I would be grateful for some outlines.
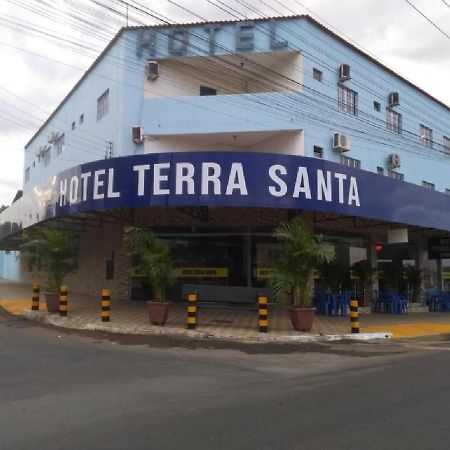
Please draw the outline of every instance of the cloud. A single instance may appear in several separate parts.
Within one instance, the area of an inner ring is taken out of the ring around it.
[[[0,117],[0,203],[10,202],[21,183],[23,172],[23,146],[63,98],[107,43],[99,38],[90,35],[99,31],[103,36],[111,38],[121,25],[125,25],[125,19],[117,17],[115,23],[111,22],[114,15],[87,0],[70,3],[79,5],[78,11],[86,19],[97,22],[98,26],[86,25],[93,33],[84,32],[67,26],[72,20],[69,15],[68,4],[63,0],[55,0],[52,4],[52,14],[59,14],[61,21],[53,17],[37,16],[9,2],[0,1],[0,51],[2,55],[2,69],[0,73],[0,86],[6,88],[35,105],[35,107],[10,95],[0,89],[0,116],[8,117],[12,121],[21,123],[29,128],[20,127]],[[307,13],[325,22],[326,26],[342,34],[370,53],[374,54],[395,70],[439,99],[450,105],[450,90],[447,85],[450,66],[450,42],[437,30],[404,1],[380,0],[301,0],[286,0],[282,6],[274,0],[263,2],[247,2],[252,8],[247,8],[234,1],[225,3],[228,7],[236,10],[228,13],[204,0],[178,0],[182,9],[166,1],[140,0],[141,4],[148,8],[157,10],[171,21],[184,22],[200,21],[197,15],[212,21],[247,17],[299,14]],[[450,34],[450,9],[441,1],[415,0],[414,4]],[[81,42],[98,50],[93,52],[86,49],[77,53],[60,46],[50,38],[28,33],[25,25],[30,23],[49,29],[51,33]],[[23,24],[23,31],[17,32],[4,25],[10,15]],[[156,23],[151,17],[139,14],[140,22]],[[139,24],[134,21],[138,14],[130,8],[129,13],[131,24]],[[80,70],[49,60],[55,59],[80,68]],[[23,112],[4,104],[1,100],[20,108]],[[46,54],[47,59],[33,54]],[[21,47],[29,52],[21,51],[13,47]],[[31,0],[23,3],[29,5],[35,4]]]

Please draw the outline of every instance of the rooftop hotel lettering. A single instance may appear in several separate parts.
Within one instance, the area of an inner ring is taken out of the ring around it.
[[[208,54],[215,54],[221,48],[217,44],[217,35],[226,28],[229,28],[229,24],[207,24],[201,29],[188,29],[184,27],[175,27],[164,30],[150,29],[138,30],[137,35],[136,56],[146,58],[155,56],[157,45],[162,50],[166,49],[168,54],[172,56],[186,56],[191,40],[195,53],[199,53],[198,48],[202,46],[202,41],[207,41]],[[261,29],[261,26],[256,26],[252,20],[245,22],[237,22],[234,26],[234,31],[226,31],[234,34],[235,42],[235,49],[237,52],[246,51],[253,51],[255,48],[255,30]],[[269,23],[269,31],[262,31],[267,43],[268,48],[272,50],[283,49],[288,47],[288,42],[280,38],[277,34],[277,22],[272,19]]]

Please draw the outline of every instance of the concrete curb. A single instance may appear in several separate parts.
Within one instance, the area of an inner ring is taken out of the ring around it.
[[[307,343],[341,341],[357,341],[362,342],[392,339],[393,337],[392,333],[386,332],[382,332],[351,334],[321,335],[317,334],[280,335],[262,334],[244,337],[231,333],[226,333],[222,332],[213,334],[209,331],[195,330],[189,330],[181,328],[165,327],[154,327],[150,326],[146,328],[141,327],[137,328],[129,328],[118,327],[110,323],[92,322],[75,326],[69,323],[67,318],[55,316],[38,311],[24,310],[21,317],[63,328],[107,332],[115,334],[142,335],[195,338],[198,339],[212,339],[231,340],[249,343],[261,343],[265,342],[284,343]]]

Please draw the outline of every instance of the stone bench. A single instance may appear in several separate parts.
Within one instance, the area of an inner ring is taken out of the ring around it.
[[[240,307],[245,306],[253,307],[258,305],[258,294],[267,296],[270,302],[272,298],[272,294],[269,289],[253,287],[237,286],[206,285],[202,284],[184,284],[182,287],[182,296],[183,300],[187,300],[189,294],[197,294],[197,302],[202,305],[217,306],[223,305]]]

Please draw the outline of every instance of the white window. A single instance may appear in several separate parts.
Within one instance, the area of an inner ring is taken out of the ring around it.
[[[402,118],[401,114],[387,107],[386,111],[387,115],[386,117],[387,129],[390,131],[399,134],[403,133],[402,132]]]
[[[30,167],[28,167],[27,169],[26,167],[25,174],[25,183],[29,181],[30,179]]]
[[[397,180],[404,181],[404,174],[402,173],[391,170],[388,170],[388,176],[392,178]]]
[[[50,163],[51,157],[51,147],[49,146],[44,150],[43,157],[44,165],[46,166]]]
[[[55,145],[56,147],[56,151],[57,155],[61,154],[64,148],[65,137],[64,133],[57,138]]]
[[[450,138],[445,136],[443,138],[443,144],[444,150],[445,152],[450,154]]]
[[[109,89],[107,89],[97,100],[97,120],[99,120],[106,115],[109,111]]]
[[[357,115],[358,107],[358,93],[344,86],[339,84],[338,87],[338,108],[345,112],[353,115]]]
[[[341,164],[354,168],[361,168],[361,161],[356,159],[350,158],[345,156],[341,156],[340,163],[341,161]]]
[[[432,182],[422,181],[422,186],[426,188],[431,190],[435,190],[435,184],[431,183]]]
[[[423,125],[420,125],[420,137],[423,145],[424,145],[431,148],[433,147],[433,130]]]

